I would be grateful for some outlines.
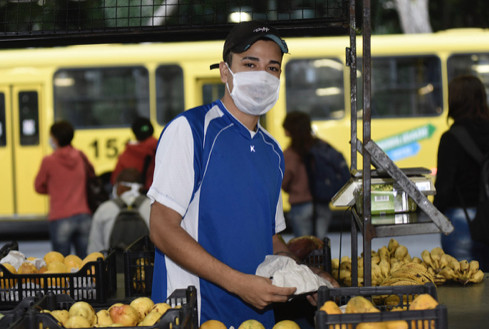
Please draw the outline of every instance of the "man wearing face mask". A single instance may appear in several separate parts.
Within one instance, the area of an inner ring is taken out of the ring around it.
[[[134,241],[142,235],[147,235],[147,229],[149,228],[150,200],[139,192],[144,187],[141,183],[141,175],[139,171],[134,168],[125,168],[117,176],[113,190],[113,199],[106,201],[99,206],[93,215],[93,219],[89,237],[89,241],[87,251],[88,254],[99,251],[106,250],[110,248],[120,248],[119,241],[114,241],[113,236],[120,236],[124,244]],[[142,227],[142,229],[132,230],[128,230],[128,227],[115,227],[116,220],[121,210],[127,208],[136,209],[139,214],[134,220],[142,219],[146,225],[135,226],[137,228]],[[114,235],[114,230],[118,230],[117,235]]]
[[[277,141],[259,125],[259,117],[271,109],[277,100],[279,91],[282,57],[289,49],[272,26],[258,22],[243,22],[232,28],[224,44],[223,61],[210,67],[219,69],[222,82],[227,85],[223,99],[184,112],[165,127],[158,145],[153,183],[148,193],[152,203],[150,222],[150,236],[156,247],[152,293],[154,302],[162,302],[175,290],[193,285],[197,288],[198,296],[199,324],[214,318],[236,328],[244,321],[252,318],[260,321],[267,328],[272,328],[275,322],[271,303],[287,301],[296,289],[273,286],[270,279],[254,275],[257,267],[270,254],[289,251],[277,233],[285,229],[282,206],[281,189],[284,167],[283,154]]]

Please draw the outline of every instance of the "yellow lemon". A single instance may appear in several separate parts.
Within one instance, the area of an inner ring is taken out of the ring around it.
[[[60,253],[56,251],[50,251],[44,255],[44,259],[47,264],[52,263],[50,262],[56,261],[63,262],[64,260],[64,256]]]
[[[246,321],[242,322],[238,328],[239,329],[265,329],[262,323],[257,320],[253,319],[248,319],[250,320],[244,320]]]
[[[84,258],[82,262],[82,266],[89,262],[97,261],[98,258],[102,258],[103,259],[105,258],[103,254],[100,252],[94,252],[92,253],[91,253]]]
[[[49,271],[49,273],[67,273],[68,271],[67,267],[66,266],[63,262],[55,261],[48,263],[47,267],[47,271]]]
[[[220,321],[218,320],[214,320],[210,319],[212,320],[208,320],[201,324],[200,329],[227,329],[226,325]]]
[[[12,274],[16,274],[17,272],[14,266],[8,263],[3,263],[2,265]],[[0,272],[0,273],[4,273],[2,272]]]
[[[82,259],[76,255],[67,255],[64,260],[64,264],[66,265],[68,272],[72,272],[72,269],[76,269],[74,270],[77,271],[81,268],[82,264]]]
[[[301,329],[299,325],[295,322],[291,320],[284,320],[277,322],[273,327],[272,329]]]

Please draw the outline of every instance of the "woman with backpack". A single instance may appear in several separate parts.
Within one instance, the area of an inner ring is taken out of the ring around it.
[[[480,192],[481,166],[476,160],[472,158],[466,148],[466,144],[458,140],[454,130],[458,129],[466,131],[479,150],[486,156],[489,152],[489,110],[485,88],[481,81],[475,76],[465,75],[454,78],[449,85],[449,107],[447,120],[453,119],[453,126],[441,136],[439,145],[437,163],[437,172],[435,184],[436,192],[434,199],[434,204],[452,223],[455,229],[450,235],[441,235],[441,244],[444,251],[460,260],[465,259],[469,261],[474,259],[480,261],[480,267],[485,272],[489,270],[489,246],[472,238],[469,224],[475,219]]]
[[[289,196],[290,210],[287,216],[295,236],[314,235],[321,238],[325,237],[328,231],[333,213],[329,207],[330,198],[350,179],[349,169],[343,156],[329,144],[313,135],[310,118],[307,113],[297,111],[288,113],[283,123],[285,133],[291,139],[290,144],[284,151],[285,168],[282,188]]]

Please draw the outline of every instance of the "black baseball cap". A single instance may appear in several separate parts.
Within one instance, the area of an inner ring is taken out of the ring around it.
[[[288,48],[286,43],[280,36],[277,30],[266,23],[258,21],[247,21],[236,24],[231,30],[226,38],[223,49],[223,60],[225,61],[230,52],[241,53],[248,49],[259,39],[267,38],[275,42],[280,48],[283,53],[288,53]],[[210,66],[211,69],[218,68],[220,64],[214,64]]]
[[[150,120],[144,117],[136,117],[131,126],[131,128],[138,141],[142,141],[148,138],[153,135],[154,131],[154,128]]]

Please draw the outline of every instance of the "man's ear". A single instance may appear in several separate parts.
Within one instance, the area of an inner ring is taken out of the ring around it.
[[[224,61],[222,61],[219,63],[219,67],[221,80],[223,83],[227,83],[229,73],[229,69],[227,65],[226,65]]]

